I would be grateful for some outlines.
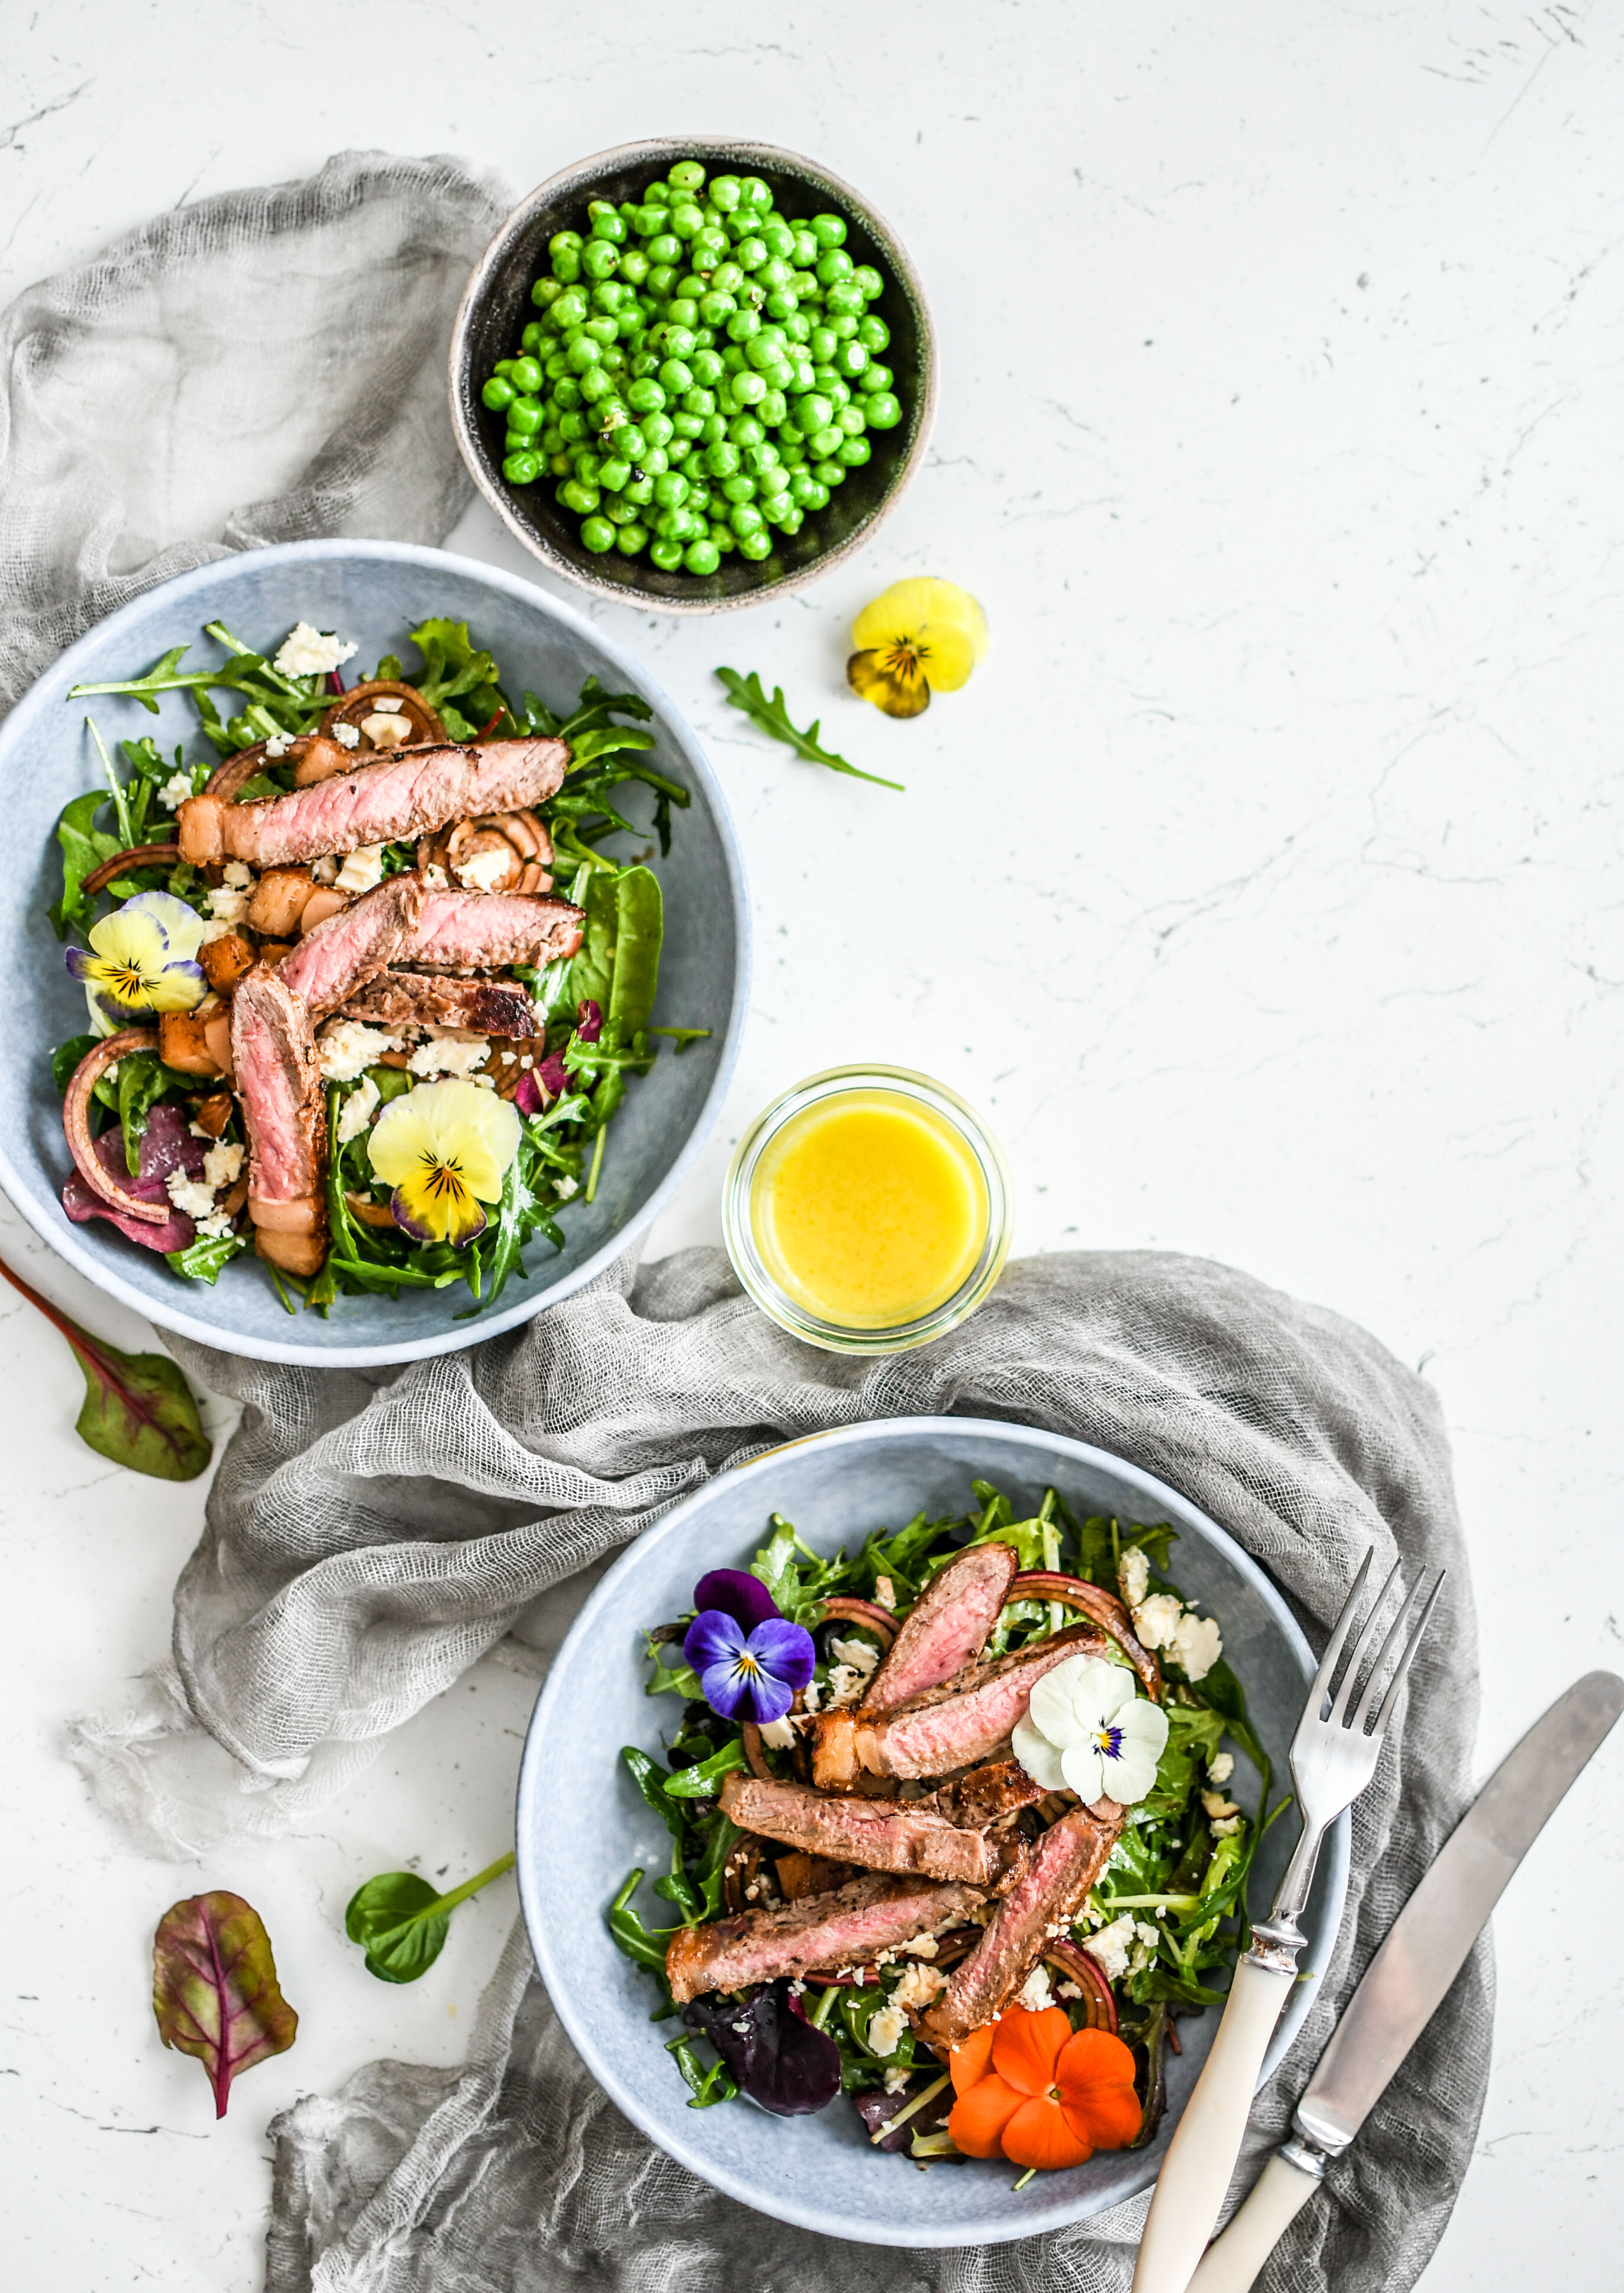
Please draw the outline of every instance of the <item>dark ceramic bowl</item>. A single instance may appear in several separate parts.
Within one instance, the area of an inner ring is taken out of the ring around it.
[[[938,382],[934,334],[921,284],[907,255],[888,224],[841,180],[800,156],[766,145],[699,136],[654,139],[597,154],[551,177],[515,208],[481,257],[465,290],[451,344],[450,385],[452,423],[462,456],[484,498],[522,543],[556,571],[605,597],[667,612],[713,612],[743,606],[805,585],[854,551],[888,515],[922,462],[934,416]],[[792,537],[775,536],[773,555],[756,563],[734,553],[710,577],[662,571],[643,558],[594,555],[580,542],[580,518],[556,505],[550,476],[529,487],[512,487],[501,474],[506,423],[483,406],[480,393],[498,359],[518,354],[523,327],[534,316],[531,287],[548,269],[548,243],[554,232],[584,226],[589,199],[626,200],[683,157],[702,161],[708,174],[725,170],[759,174],[791,215],[838,212],[848,223],[847,248],[857,263],[877,266],[888,283],[874,308],[891,331],[887,358],[904,417],[892,431],[870,433],[873,453]]]

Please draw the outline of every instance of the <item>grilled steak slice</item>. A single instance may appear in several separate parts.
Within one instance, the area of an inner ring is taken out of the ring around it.
[[[737,1825],[806,1852],[845,1860],[863,1868],[988,1884],[995,1874],[997,1860],[979,1831],[959,1830],[935,1811],[901,1803],[844,1795],[826,1797],[799,1784],[763,1779],[735,1771],[726,1778],[719,1795],[722,1811]]]
[[[857,1875],[852,1866],[820,1856],[796,1851],[775,1859],[774,1868],[779,1889],[785,1900],[792,1902],[815,1894],[832,1892]]]
[[[273,1235],[312,1237],[326,1233],[322,1185],[326,1134],[321,1078],[310,1015],[299,998],[289,993],[280,972],[260,964],[239,984],[231,1005],[231,1051],[236,1086],[241,1096],[250,1153],[248,1208],[255,1225]],[[280,1262],[293,1262],[285,1252]]]
[[[806,1898],[782,1909],[750,1912],[676,1931],[668,1945],[665,1971],[678,2005],[711,1989],[734,1989],[820,1968],[837,1969],[872,1962],[878,1951],[894,1949],[936,1927],[963,1918],[985,1900],[983,1890],[957,1883],[938,1884],[867,1874],[830,1894]]]
[[[947,1563],[930,1582],[901,1626],[893,1645],[873,1675],[860,1707],[866,1714],[885,1711],[949,1680],[978,1656],[1008,1595],[1008,1588],[1019,1569],[1019,1558],[1012,1545],[993,1544],[967,1550]]]
[[[1001,1901],[976,1949],[952,1972],[947,1989],[922,2018],[925,2036],[942,2044],[955,2045],[1005,2006],[1036,1965],[1052,1929],[1072,1916],[1103,1870],[1123,1826],[1122,1810],[1108,1821],[1099,1820],[1087,1808],[1079,1808],[1055,1823],[1034,1845],[1026,1869]]]
[[[433,746],[393,752],[389,758],[262,802],[239,805],[207,795],[188,798],[179,809],[177,831],[182,855],[193,865],[216,864],[233,857],[263,868],[356,850],[358,847],[416,837],[468,817],[517,810],[545,800],[556,792],[571,758],[567,744],[543,737],[459,745]]]
[[[532,895],[436,890],[429,892],[403,958],[412,963],[467,971],[488,971],[515,964],[539,967],[578,950],[584,932],[582,911],[560,899]]]
[[[418,920],[426,895],[421,878],[413,871],[392,877],[326,920],[298,942],[279,968],[282,984],[320,1019],[336,1010],[368,980],[384,969],[401,952]]]
[[[940,1787],[928,1800],[912,1803],[930,1808],[952,1823],[965,1829],[981,1829],[1045,1796],[1044,1787],[1034,1780],[1014,1758],[982,1765]]]
[[[545,1024],[521,983],[512,980],[426,974],[400,970],[377,975],[345,1001],[342,1009],[345,1017],[389,1026],[413,1025],[461,1028],[511,1040],[540,1037]]]
[[[849,1787],[863,1771],[902,1778],[938,1776],[1003,1755],[1014,1725],[1025,1716],[1033,1687],[1045,1672],[1075,1654],[1099,1654],[1109,1645],[1105,1635],[1089,1624],[1068,1628],[1036,1645],[960,1673],[955,1679],[878,1715],[840,1710],[818,1716],[814,1732],[814,1782],[824,1790]]]

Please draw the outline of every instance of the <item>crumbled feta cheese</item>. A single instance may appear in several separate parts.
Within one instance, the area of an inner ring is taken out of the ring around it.
[[[902,1950],[906,1954],[928,1960],[934,1959],[938,1953],[938,1941],[936,1936],[928,1933],[917,1937],[901,1946]]]
[[[218,1210],[209,1215],[196,1221],[198,1235],[205,1238],[220,1238],[232,1232],[232,1219],[222,1210]]]
[[[511,1049],[503,1049],[499,1054],[499,1062],[504,1065],[510,1065],[516,1063],[516,1056]]]
[[[1017,2003],[1031,2013],[1043,2012],[1054,2003],[1049,1971],[1046,1965],[1040,1963],[1028,1976],[1017,1996]]]
[[[946,1973],[928,1965],[914,1964],[906,1968],[891,1995],[891,2005],[910,2011],[916,2011],[929,2005],[946,1987],[947,1977]]]
[[[1234,1755],[1228,1752],[1220,1752],[1208,1762],[1206,1770],[1209,1780],[1215,1786],[1225,1785],[1234,1774]]]
[[[252,887],[256,881],[254,871],[243,862],[233,860],[225,863],[223,871],[223,883],[228,887],[240,889]]]
[[[849,1706],[859,1701],[866,1688],[868,1674],[849,1665],[837,1664],[829,1673],[827,1707],[832,1709]]]
[[[176,811],[181,804],[189,799],[192,793],[191,776],[184,771],[178,771],[158,788],[158,793],[161,803],[171,811]]]
[[[1208,1817],[1214,1819],[1230,1818],[1241,1812],[1238,1803],[1229,1800],[1221,1791],[1204,1791],[1201,1795],[1202,1804]]]
[[[1153,1650],[1173,1647],[1183,1613],[1182,1605],[1172,1593],[1157,1593],[1134,1606],[1133,1612],[1136,1633],[1146,1648]]]
[[[476,849],[455,865],[453,872],[465,888],[484,892],[494,892],[512,871],[513,853],[492,846]]]
[[[1145,1600],[1149,1584],[1149,1558],[1141,1547],[1130,1547],[1121,1554],[1117,1575],[1123,1599],[1130,1609],[1136,1609]]]
[[[578,1192],[578,1182],[574,1177],[566,1175],[553,1181],[553,1190],[559,1199],[568,1201]]]
[[[232,924],[223,917],[214,917],[202,923],[199,942],[199,946],[211,944],[229,935],[232,928]]]
[[[1242,1827],[1244,1817],[1238,1812],[1231,1816],[1214,1821],[1211,1827],[1214,1837],[1225,1837],[1238,1833]]]
[[[328,855],[315,861],[311,868],[313,882],[322,885],[333,885],[337,880],[340,866],[340,861],[337,855]]]
[[[267,760],[280,760],[287,755],[296,735],[280,731],[265,742],[264,754]]]
[[[1128,1972],[1131,1950],[1135,1941],[1135,1923],[1131,1915],[1125,1914],[1087,1939],[1082,1947],[1101,1969],[1108,1981],[1116,1981]]]
[[[1065,2000],[1074,2000],[1082,1998],[1083,1994],[1080,1985],[1067,1979],[1055,1986],[1055,1995],[1057,1999]]]
[[[354,725],[345,721],[340,721],[333,726],[333,737],[338,745],[346,749],[355,749],[360,746],[361,728]]]
[[[386,715],[405,716],[407,712],[405,702],[396,696],[382,696],[375,699],[371,704],[375,712]]]
[[[206,1184],[190,1179],[183,1169],[176,1168],[168,1172],[165,1182],[169,1199],[176,1209],[198,1220],[211,1217],[215,1208],[214,1189]]]
[[[884,2075],[883,2090],[886,2094],[890,2095],[899,2093],[906,2086],[912,2074],[911,2070],[906,2066],[896,2063],[886,2070]]]
[[[893,2004],[889,2004],[877,2011],[869,2020],[866,2035],[867,2045],[875,2054],[883,2056],[894,2053],[907,2028],[904,2010]]]
[[[337,1136],[340,1144],[346,1143],[357,1137],[366,1129],[381,1101],[378,1089],[370,1075],[364,1075],[357,1089],[347,1097],[339,1114]]]
[[[429,1038],[411,1052],[408,1064],[411,1073],[425,1079],[443,1075],[467,1078],[489,1059],[490,1042],[483,1037],[441,1036]]]
[[[383,845],[362,846],[345,857],[335,879],[337,888],[353,893],[363,893],[375,887],[382,879]]]
[[[775,1720],[760,1724],[759,1732],[763,1743],[774,1748],[787,1750],[792,1748],[795,1739],[788,1714]]]
[[[533,1067],[534,1062],[532,1056],[529,1054],[522,1054],[519,1061],[522,1070],[528,1071]]]
[[[1181,1617],[1172,1651],[1190,1681],[1198,1681],[1209,1673],[1222,1653],[1222,1643],[1219,1626],[1214,1619],[1200,1617],[1187,1610]]]
[[[336,1020],[327,1025],[317,1043],[323,1080],[339,1082],[359,1081],[368,1067],[379,1060],[385,1052],[403,1049],[403,1038],[359,1021]]]
[[[866,1675],[873,1673],[879,1661],[878,1652],[868,1643],[857,1640],[832,1637],[830,1644],[832,1651],[841,1663],[854,1667]]]
[[[204,1176],[209,1187],[216,1191],[231,1188],[240,1176],[247,1152],[242,1145],[222,1140],[207,1149],[204,1163]]]
[[[422,881],[427,889],[444,889],[449,887],[449,879],[443,868],[434,862],[421,870]]]
[[[808,1682],[803,1691],[803,1706],[807,1714],[815,1714],[820,1709],[821,1691],[816,1679]]]
[[[388,749],[406,744],[411,736],[410,722],[401,714],[374,711],[361,720],[360,730],[364,733],[375,749]]]
[[[304,620],[300,620],[287,636],[274,657],[274,668],[284,676],[297,677],[328,675],[353,657],[358,649],[356,643],[345,644],[331,632],[320,632]]]
[[[251,896],[249,891],[223,887],[211,888],[207,895],[213,921],[224,927],[233,926],[245,920]]]
[[[892,1579],[888,1576],[881,1576],[876,1578],[875,1595],[877,1604],[893,1612],[897,1605],[895,1592]]]

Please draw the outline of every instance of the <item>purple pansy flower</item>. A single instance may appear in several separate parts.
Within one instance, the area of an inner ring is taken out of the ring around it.
[[[783,1617],[764,1584],[746,1572],[727,1569],[709,1572],[695,1588],[696,1614],[683,1641],[686,1662],[699,1674],[705,1700],[724,1718],[765,1724],[782,1718],[790,1709],[795,1693],[811,1679],[816,1657],[809,1633]]]

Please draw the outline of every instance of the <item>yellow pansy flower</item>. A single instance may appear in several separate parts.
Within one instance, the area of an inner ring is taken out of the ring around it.
[[[386,1105],[369,1136],[369,1153],[375,1175],[394,1189],[392,1210],[397,1225],[418,1241],[443,1241],[459,1248],[477,1238],[488,1222],[482,1204],[499,1202],[505,1175],[521,1143],[522,1123],[515,1107],[494,1093],[464,1079],[447,1079],[418,1086]]]
[[[100,1026],[122,1026],[133,1017],[187,1011],[199,1004],[209,991],[196,957],[204,926],[193,909],[167,893],[156,891],[138,895],[89,929],[90,950],[70,947],[64,952],[68,970],[86,987],[93,1014]]]
[[[979,603],[956,585],[939,579],[921,577],[897,582],[859,615],[853,628],[854,652],[846,667],[851,689],[889,714],[901,718],[918,715],[929,705],[931,690],[955,691],[963,685],[987,647],[987,624]]]

